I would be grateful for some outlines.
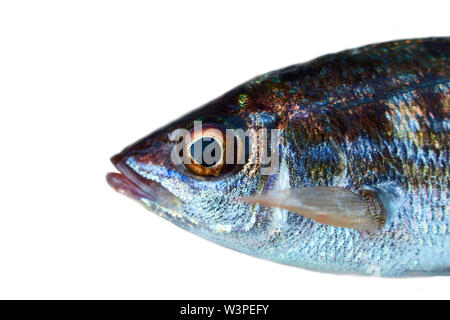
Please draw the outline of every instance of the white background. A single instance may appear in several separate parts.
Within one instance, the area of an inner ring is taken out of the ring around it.
[[[449,1],[308,1],[173,1],[79,1],[1,1],[0,6],[0,130],[1,137],[0,212],[0,298],[285,298],[449,298],[450,278],[383,279],[323,274],[280,265],[243,255],[208,242],[178,228],[110,189],[104,179],[106,172],[114,170],[108,158],[137,139],[258,74],[348,48],[394,39],[450,35]]]

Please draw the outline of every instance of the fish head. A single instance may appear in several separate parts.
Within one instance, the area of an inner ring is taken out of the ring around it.
[[[243,88],[238,88],[158,130],[129,146],[111,159],[119,173],[108,173],[107,182],[116,190],[136,200],[148,208],[181,227],[197,234],[208,234],[210,239],[216,234],[221,235],[248,228],[254,223],[255,217],[249,205],[236,200],[253,194],[262,187],[267,176],[260,174],[265,165],[258,155],[262,147],[257,143],[263,129],[269,134],[274,125],[273,117],[257,108],[248,108],[244,105],[246,97]]]

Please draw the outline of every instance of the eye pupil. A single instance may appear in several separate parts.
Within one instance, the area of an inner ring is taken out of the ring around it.
[[[209,137],[202,137],[191,144],[190,148],[190,152],[191,156],[195,162],[204,167],[208,168],[213,167],[219,163],[221,159],[222,155],[222,149],[219,143],[216,139]]]

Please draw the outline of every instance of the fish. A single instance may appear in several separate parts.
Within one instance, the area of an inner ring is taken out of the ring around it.
[[[110,159],[118,171],[107,173],[107,181],[110,186],[183,229],[223,246],[249,255],[283,264],[321,272],[385,277],[446,276],[450,275],[449,154],[450,63],[450,37],[402,40],[373,44],[328,55],[260,75],[238,86],[219,97],[130,145]]]

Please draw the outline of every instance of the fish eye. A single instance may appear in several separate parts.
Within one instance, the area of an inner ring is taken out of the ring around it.
[[[222,144],[215,139],[211,137],[202,137],[190,144],[190,155],[194,162],[203,166],[207,168],[211,168],[219,164],[222,157],[223,152],[222,148],[223,148]]]
[[[221,175],[226,167],[225,161],[226,155],[226,136],[224,132],[218,128],[210,125],[208,126],[203,126],[202,130],[195,130],[191,131],[189,141],[184,148],[183,152],[187,157],[188,162],[184,165],[194,174],[200,176],[208,176],[212,177]]]
[[[221,179],[242,168],[246,164],[249,159],[248,150],[250,150],[247,138],[243,137],[240,131],[232,128],[226,129],[223,125],[212,123],[203,123],[199,126],[194,121],[194,125],[188,132],[184,129],[176,134],[179,138],[173,146],[172,153],[172,160],[175,167],[181,173],[194,179],[207,180],[214,180]],[[178,135],[183,132],[181,136]]]

